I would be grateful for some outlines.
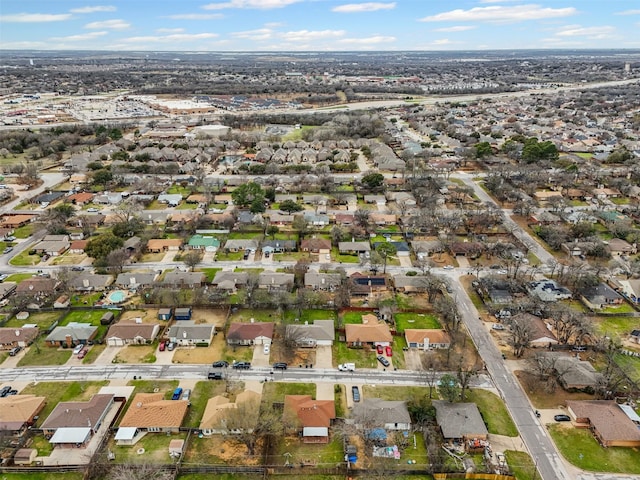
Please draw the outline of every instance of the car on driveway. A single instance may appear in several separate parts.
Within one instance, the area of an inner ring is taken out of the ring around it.
[[[376,350],[379,355],[383,353],[383,346],[381,345],[376,345]]]
[[[159,351],[161,352],[165,351],[165,349],[166,345],[164,341],[162,341],[161,343],[160,341],[159,347]]]
[[[392,347],[390,346],[386,346],[385,348],[385,352],[386,356],[391,357],[392,357]]]
[[[352,389],[353,402],[359,402],[360,400],[360,394],[359,389],[357,386],[353,386]]]
[[[266,355],[270,354],[270,344],[264,344],[263,349],[264,354]]]
[[[88,353],[88,349],[85,348],[81,350],[81,351],[77,356],[78,359],[83,359],[86,355]]]
[[[6,247],[3,252],[5,254],[11,253],[13,251],[13,247],[9,247],[11,246],[7,247]]]
[[[505,326],[501,324],[497,323],[495,323],[492,325],[492,329],[495,330],[505,330]]]
[[[91,213],[95,213],[99,211],[99,209],[94,207],[90,207],[92,208],[87,209],[87,212]]]
[[[571,421],[570,417],[567,415],[564,414],[554,415],[554,420],[558,422],[566,422]]]
[[[224,368],[228,367],[229,363],[227,361],[221,360],[222,361],[217,361],[212,363],[212,367],[217,368]]]
[[[453,270],[454,268],[454,267],[450,265],[447,265],[443,267],[443,269],[448,270]]]
[[[84,346],[84,344],[79,344],[74,348],[73,353],[73,355],[78,355],[83,350]]]
[[[388,367],[390,364],[390,363],[384,356],[380,355],[376,357],[378,358],[377,359],[384,367]]]

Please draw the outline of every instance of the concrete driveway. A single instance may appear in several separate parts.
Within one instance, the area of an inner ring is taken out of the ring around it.
[[[94,362],[95,365],[105,365],[113,363],[113,360],[119,352],[122,347],[107,346],[103,352],[98,356]]]
[[[324,383],[316,383],[316,400],[335,400],[334,391],[334,386],[333,384],[322,382]]]
[[[270,366],[270,354],[264,354],[264,347],[261,343],[260,345],[255,345],[254,348],[252,360],[252,366],[261,367]]]
[[[321,345],[316,347],[316,351],[315,368],[322,368],[329,369],[333,368],[332,359],[332,347],[330,346]]]
[[[8,356],[2,364],[3,369],[4,368],[16,368],[19,361],[23,358],[26,353],[27,349],[33,347],[26,347],[28,348],[24,348],[14,356]]]

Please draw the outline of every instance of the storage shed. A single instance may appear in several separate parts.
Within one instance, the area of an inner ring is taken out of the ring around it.
[[[158,311],[158,319],[166,321],[171,320],[171,319],[173,315],[173,309],[171,308],[160,308]]]
[[[114,313],[112,312],[105,312],[102,316],[100,320],[101,325],[109,325],[114,321],[115,317]]]
[[[192,310],[191,308],[187,307],[183,308],[176,308],[174,314],[175,320],[191,320]]]

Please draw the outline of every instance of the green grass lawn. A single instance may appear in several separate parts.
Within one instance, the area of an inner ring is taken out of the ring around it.
[[[109,381],[87,381],[83,382],[41,382],[27,385],[20,393],[23,394],[32,394],[38,396],[43,396],[47,398],[46,405],[40,414],[40,418],[38,422],[40,424],[49,416],[58,403],[69,401],[86,401],[99,391],[102,386],[108,385]]]
[[[250,322],[252,317],[256,322],[279,322],[280,316],[276,310],[247,309],[238,309],[238,311],[231,314],[230,319],[231,322]]]
[[[1,478],[4,480],[72,480],[82,480],[85,475],[81,472],[68,472],[64,473],[44,472],[29,472],[28,474],[24,473],[3,473]]]
[[[228,252],[228,253],[223,250],[218,250],[215,256],[216,260],[223,261],[242,261],[244,253],[242,251],[236,252]]]
[[[410,401],[414,399],[429,398],[429,387],[413,386],[408,386],[400,388],[393,386],[381,386],[365,385],[363,388],[363,394],[365,394],[367,398],[377,398],[388,401],[398,401],[402,400],[406,401]],[[433,399],[437,399],[438,397],[436,389],[434,387],[432,394]]]
[[[102,296],[102,292],[94,292],[96,293],[84,294],[73,294],[71,297],[71,306],[93,306]]]
[[[374,354],[371,350],[348,348],[345,342],[334,342],[332,349],[333,361],[335,365],[343,363],[355,363],[357,368],[375,368],[377,361]]]
[[[471,389],[467,395],[467,401],[476,403],[480,411],[487,426],[489,433],[514,437],[518,436],[518,431],[501,399],[496,395],[489,391],[478,389]]]
[[[49,365],[63,365],[69,360],[72,354],[72,349],[60,349],[56,347],[50,347],[45,344],[44,337],[41,336],[33,343],[23,357],[19,361],[17,367]]]
[[[627,336],[633,329],[637,328],[638,323],[638,319],[633,317],[603,316],[594,318],[594,326],[596,331],[603,336],[607,336],[615,340],[619,340]]]
[[[263,235],[264,235],[262,231],[258,232],[252,232],[237,231],[233,232],[230,232],[227,236],[228,239],[262,239]]]
[[[189,203],[182,201],[176,208],[176,210],[194,210],[198,208],[198,204],[196,203]]]
[[[171,399],[173,392],[179,383],[178,380],[131,380],[127,384],[135,387],[134,396],[138,393],[147,393],[164,392],[164,399]],[[130,400],[133,398],[133,395]]]
[[[311,323],[315,320],[336,320],[336,312],[332,310],[318,309],[311,309],[303,310],[300,318],[298,315],[298,311],[294,309],[295,310],[287,310],[284,315],[286,323],[293,323],[297,317],[300,322],[307,322]]]
[[[225,360],[231,364],[234,361],[252,361],[253,355],[254,347],[246,346],[232,346],[225,344],[221,360]]]
[[[435,315],[420,313],[397,313],[394,315],[396,326],[396,330],[401,333],[408,329],[440,329],[442,327],[438,319]]]
[[[346,311],[342,313],[342,320],[344,325],[349,324],[362,324],[362,316],[370,314],[375,315],[372,309],[371,311]]]
[[[640,358],[627,355],[617,354],[615,357],[615,361],[617,365],[621,367],[625,372],[628,372],[629,376],[636,382],[640,382]]]
[[[151,463],[157,462],[157,459],[163,459],[165,464],[170,462],[169,452],[168,448],[171,440],[180,439],[186,439],[186,431],[181,433],[168,435],[164,433],[148,433],[133,446],[122,446],[116,445],[112,439],[109,443],[109,450],[115,454],[115,458],[114,463],[119,464],[139,463],[145,461],[145,457]],[[141,455],[137,452],[143,447],[144,453]]]
[[[531,458],[527,453],[518,451],[506,450],[504,453],[510,470],[517,480],[530,480],[534,478],[535,466]]]
[[[394,336],[392,346],[393,350],[392,365],[396,368],[401,369],[405,369],[405,360],[403,348],[406,348],[407,346],[406,340],[404,336]]]
[[[191,403],[187,415],[183,424],[184,427],[198,428],[208,401],[211,398],[224,393],[226,389],[226,386],[224,382],[201,381],[196,383],[196,384],[192,391],[190,399]]]
[[[41,257],[37,255],[29,255],[28,250],[26,250],[21,252],[17,255],[12,258],[9,263],[15,266],[31,266],[36,265],[40,263]]]
[[[572,464],[582,469],[590,471],[619,473],[640,474],[640,454],[637,449],[617,447],[602,448],[588,429],[579,429],[566,425],[554,424],[549,426],[549,431],[556,445],[563,456]]]
[[[616,306],[612,306],[606,307],[600,310],[600,312],[605,313],[613,314],[620,313],[632,313],[636,311],[631,305],[625,302],[621,304]]]
[[[344,447],[341,439],[336,434],[328,444],[304,444],[298,437],[284,437],[279,440],[276,453],[281,459],[285,452],[291,453],[290,462],[294,464],[304,461],[314,462],[316,466],[330,468],[335,466],[343,461],[344,453]]]
[[[205,274],[207,283],[211,283],[218,272],[222,270],[222,268],[202,268],[198,270],[202,272]]]
[[[53,311],[51,312],[45,312],[31,313],[26,320],[19,320],[14,316],[3,326],[10,328],[22,327],[25,324],[36,324],[40,330],[47,330],[56,320],[60,318],[63,312]]]
[[[37,450],[37,456],[49,456],[53,450],[53,445],[42,435],[34,435],[31,440],[31,445],[30,443],[29,448],[33,448]]]
[[[95,326],[99,325],[101,317],[104,315],[105,311],[103,310],[75,310],[70,312],[60,321],[59,325],[63,326],[67,325],[72,322],[83,323],[89,323]]]
[[[93,344],[89,349],[82,361],[83,364],[92,364],[105,349],[107,345],[103,344]]]
[[[262,396],[262,408],[271,409],[273,403],[284,402],[284,395],[309,395],[314,399],[316,396],[316,385],[311,383],[282,383],[270,382],[264,384]]]
[[[334,400],[335,406],[336,418],[345,418],[347,410],[347,402],[345,393],[346,389],[344,385],[338,384],[334,386]]]
[[[8,282],[14,282],[19,283],[24,280],[33,277],[33,274],[29,273],[16,273],[18,274],[13,274],[8,277],[5,281]]]
[[[34,229],[34,225],[30,223],[30,224],[25,225],[14,230],[13,236],[17,237],[15,238],[23,239],[27,238],[33,234]]]

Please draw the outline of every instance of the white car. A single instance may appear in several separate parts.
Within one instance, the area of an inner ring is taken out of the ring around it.
[[[95,213],[99,211],[97,208],[93,207],[88,209],[87,208],[87,212],[91,213]]]
[[[504,330],[505,328],[505,326],[501,324],[495,323],[492,325],[492,329],[497,330]]]
[[[453,270],[454,268],[454,267],[450,265],[447,265],[443,267],[443,269],[448,270]]]
[[[264,350],[263,350],[265,355],[268,355],[270,352],[270,346],[269,344],[265,344],[264,346]]]

